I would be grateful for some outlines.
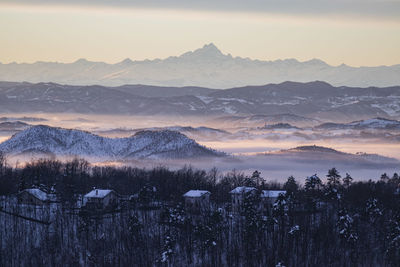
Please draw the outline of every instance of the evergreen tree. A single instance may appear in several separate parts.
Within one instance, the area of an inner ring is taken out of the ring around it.
[[[338,212],[338,216],[339,218],[337,224],[338,231],[341,238],[345,243],[353,244],[358,241],[358,236],[354,229],[354,221],[352,217],[347,213],[346,209],[343,209]]]
[[[383,173],[380,178],[381,181],[386,183],[387,182],[389,181],[389,176],[385,173]]]
[[[306,178],[305,185],[306,192],[307,191],[313,190],[317,190],[321,189],[322,185],[323,185],[321,179],[315,174],[311,176]]]
[[[156,188],[147,184],[140,189],[140,190],[138,194],[138,198],[139,204],[140,202],[142,206],[147,207],[155,200],[156,196]]]
[[[370,200],[369,198],[366,204],[366,212],[369,219],[372,223],[376,222],[383,214],[381,210],[378,206],[378,200],[375,198],[371,198]]]
[[[386,258],[390,266],[398,266],[398,265],[400,261],[400,216],[397,215],[390,221],[389,226],[387,237],[388,244],[386,252]]]
[[[298,191],[299,186],[296,181],[294,177],[292,176],[290,176],[284,184],[283,187],[284,191],[285,190],[287,195],[292,196]]]
[[[166,233],[164,240],[163,248],[161,253],[161,257],[159,260],[159,262],[163,263],[167,266],[171,266],[172,257],[174,253],[174,241],[171,237],[170,233]]]
[[[255,170],[252,174],[251,179],[257,187],[261,185],[263,182],[263,180],[261,176],[261,172],[260,172],[257,170]]]
[[[343,184],[346,189],[350,187],[349,186],[352,184],[353,178],[349,175],[351,174],[346,173],[346,175],[343,179]]]
[[[337,170],[336,168],[333,168],[329,170],[327,175],[327,183],[328,187],[334,188],[338,188],[339,187],[341,182],[340,180],[341,176]]]

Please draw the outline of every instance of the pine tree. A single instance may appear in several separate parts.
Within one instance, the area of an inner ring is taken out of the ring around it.
[[[257,170],[255,170],[252,175],[251,178],[251,179],[257,187],[261,185],[263,181],[262,177],[261,176],[261,172],[260,172]]]
[[[315,190],[317,190],[321,189],[322,186],[322,182],[320,178],[315,174],[311,176],[306,178],[305,185],[305,187],[306,191]]]
[[[140,189],[140,190],[138,194],[138,200],[140,204],[144,207],[147,207],[155,200],[156,196],[156,188],[147,184]]]
[[[375,198],[371,198],[370,200],[369,198],[366,204],[366,212],[370,221],[373,223],[375,223],[383,214],[381,210],[378,206],[378,200]]]
[[[164,242],[163,247],[159,261],[159,262],[164,263],[168,266],[170,266],[174,252],[174,241],[171,237],[170,233],[167,233],[164,238]]]
[[[383,173],[380,178],[381,181],[386,183],[387,182],[389,181],[389,176],[385,173]]]
[[[387,237],[388,242],[388,246],[386,252],[386,258],[388,262],[391,266],[397,266],[400,261],[400,216],[398,215],[397,215],[390,221],[389,226]]]
[[[353,178],[349,175],[351,174],[346,173],[346,175],[343,179],[343,184],[346,189],[349,188],[349,187],[352,183]]]
[[[292,196],[298,191],[298,187],[299,187],[294,177],[292,176],[290,176],[284,184],[283,187],[284,190],[286,190],[286,194],[290,196]]]
[[[329,170],[327,175],[327,182],[328,186],[332,188],[336,188],[336,189],[340,186],[341,182],[340,180],[341,176],[337,170],[336,168],[333,168]]]
[[[139,220],[135,215],[131,215],[128,220],[128,229],[131,239],[132,240],[134,241],[139,239],[140,232],[143,227]]]
[[[345,209],[343,209],[338,212],[338,216],[339,218],[337,224],[337,226],[340,238],[346,243],[353,244],[358,241],[358,234],[355,232],[354,227],[354,222],[353,218],[349,215]]]

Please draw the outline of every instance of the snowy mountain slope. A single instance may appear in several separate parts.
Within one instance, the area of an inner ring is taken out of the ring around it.
[[[145,158],[149,159],[164,158],[212,157],[217,156],[223,156],[223,154],[206,148],[198,144],[193,140],[188,138],[184,135],[173,131],[141,131],[130,137],[126,138],[108,138],[102,137],[83,131],[58,128],[40,125],[32,127],[24,131],[17,133],[8,140],[0,144],[0,150],[8,154],[16,155],[27,153],[39,153],[52,154],[62,156],[77,155],[81,157],[92,157],[119,160],[133,158]]]
[[[96,84],[116,86],[126,84],[146,84],[166,86],[199,86],[215,88],[226,88],[256,84],[279,83],[287,81],[307,82],[317,80],[323,80],[337,86],[391,86],[400,84],[400,65],[371,67],[351,67],[343,64],[339,66],[331,66],[320,60],[316,59],[302,62],[292,59],[270,61],[254,60],[247,58],[233,57],[229,54],[224,54],[212,43],[193,51],[185,53],[180,56],[172,56],[162,60],[161,59],[138,61],[127,60],[114,64],[109,64],[102,62],[92,62],[85,59],[80,59],[72,63],[44,62],[37,62],[32,64],[18,63],[0,64],[0,79],[5,81],[54,82],[66,84]]]

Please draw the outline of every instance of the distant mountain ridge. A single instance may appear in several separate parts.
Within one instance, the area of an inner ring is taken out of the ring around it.
[[[98,84],[108,86],[117,86],[127,84],[144,84],[166,86],[198,86],[216,88],[226,88],[251,85],[259,85],[271,83],[280,83],[286,81],[308,82],[318,80],[322,80],[337,86],[389,86],[400,85],[400,65],[368,67],[351,67],[344,64],[337,66],[332,66],[318,59],[314,59],[302,62],[292,59],[270,61],[254,60],[247,58],[233,57],[229,54],[223,54],[214,44],[210,43],[199,49],[185,53],[179,56],[172,56],[165,59],[160,59],[137,61],[127,59],[115,64],[109,64],[102,62],[92,62],[85,59],[80,59],[72,63],[45,62],[0,64],[0,80],[20,82],[26,81],[31,82],[52,82],[65,84],[82,85]]]
[[[348,123],[324,123],[315,127],[317,129],[321,129],[325,130],[334,129],[340,130],[341,129],[354,129],[361,130],[366,129],[389,130],[400,130],[400,121],[396,120],[393,120],[382,118],[377,117],[377,118],[368,119],[364,120],[356,121]]]
[[[36,153],[60,156],[74,156],[99,158],[116,160],[135,159],[157,159],[161,158],[166,159],[208,157],[216,157],[223,156],[224,154],[207,148],[200,145],[193,140],[180,133],[166,130],[160,131],[141,131],[130,137],[126,138],[111,138],[101,137],[84,131],[59,128],[39,125],[20,132],[16,134],[9,139],[0,144],[0,151],[13,155],[18,155],[28,153],[34,154]]]
[[[290,158],[299,162],[313,161],[317,164],[321,162],[330,162],[334,165],[340,162],[350,164],[354,163],[359,164],[363,164],[366,168],[382,164],[386,166],[392,166],[399,167],[400,161],[397,159],[377,154],[372,154],[360,152],[353,154],[340,151],[328,147],[312,145],[307,145],[305,146],[299,146],[294,148],[272,152],[259,153],[257,156],[275,158],[273,157],[278,157],[282,159],[286,158]]]
[[[400,86],[379,88],[375,87],[362,88],[354,87],[336,87],[324,82],[317,81],[308,83],[286,82],[279,84],[271,84],[260,86],[250,86],[221,90],[216,90],[198,87],[161,87],[138,85],[127,85],[119,87],[61,85],[53,83],[40,83],[36,84],[0,82],[0,113],[30,113],[34,112],[47,113],[115,114],[136,115],[220,116],[232,116],[226,120],[237,120],[258,121],[262,123],[273,123],[286,122],[294,125],[299,120],[309,124],[316,125],[320,120],[351,121],[375,117],[400,118]]]

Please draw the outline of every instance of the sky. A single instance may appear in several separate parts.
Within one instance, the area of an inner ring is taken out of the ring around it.
[[[400,0],[211,0],[112,0],[0,0],[0,63],[47,61],[72,62],[80,58],[111,63],[115,63],[127,58],[138,60],[160,58],[176,55],[199,48],[208,43],[213,43],[223,52],[238,56],[264,60],[295,58],[302,61],[318,58],[332,65],[371,66],[400,64]]]

